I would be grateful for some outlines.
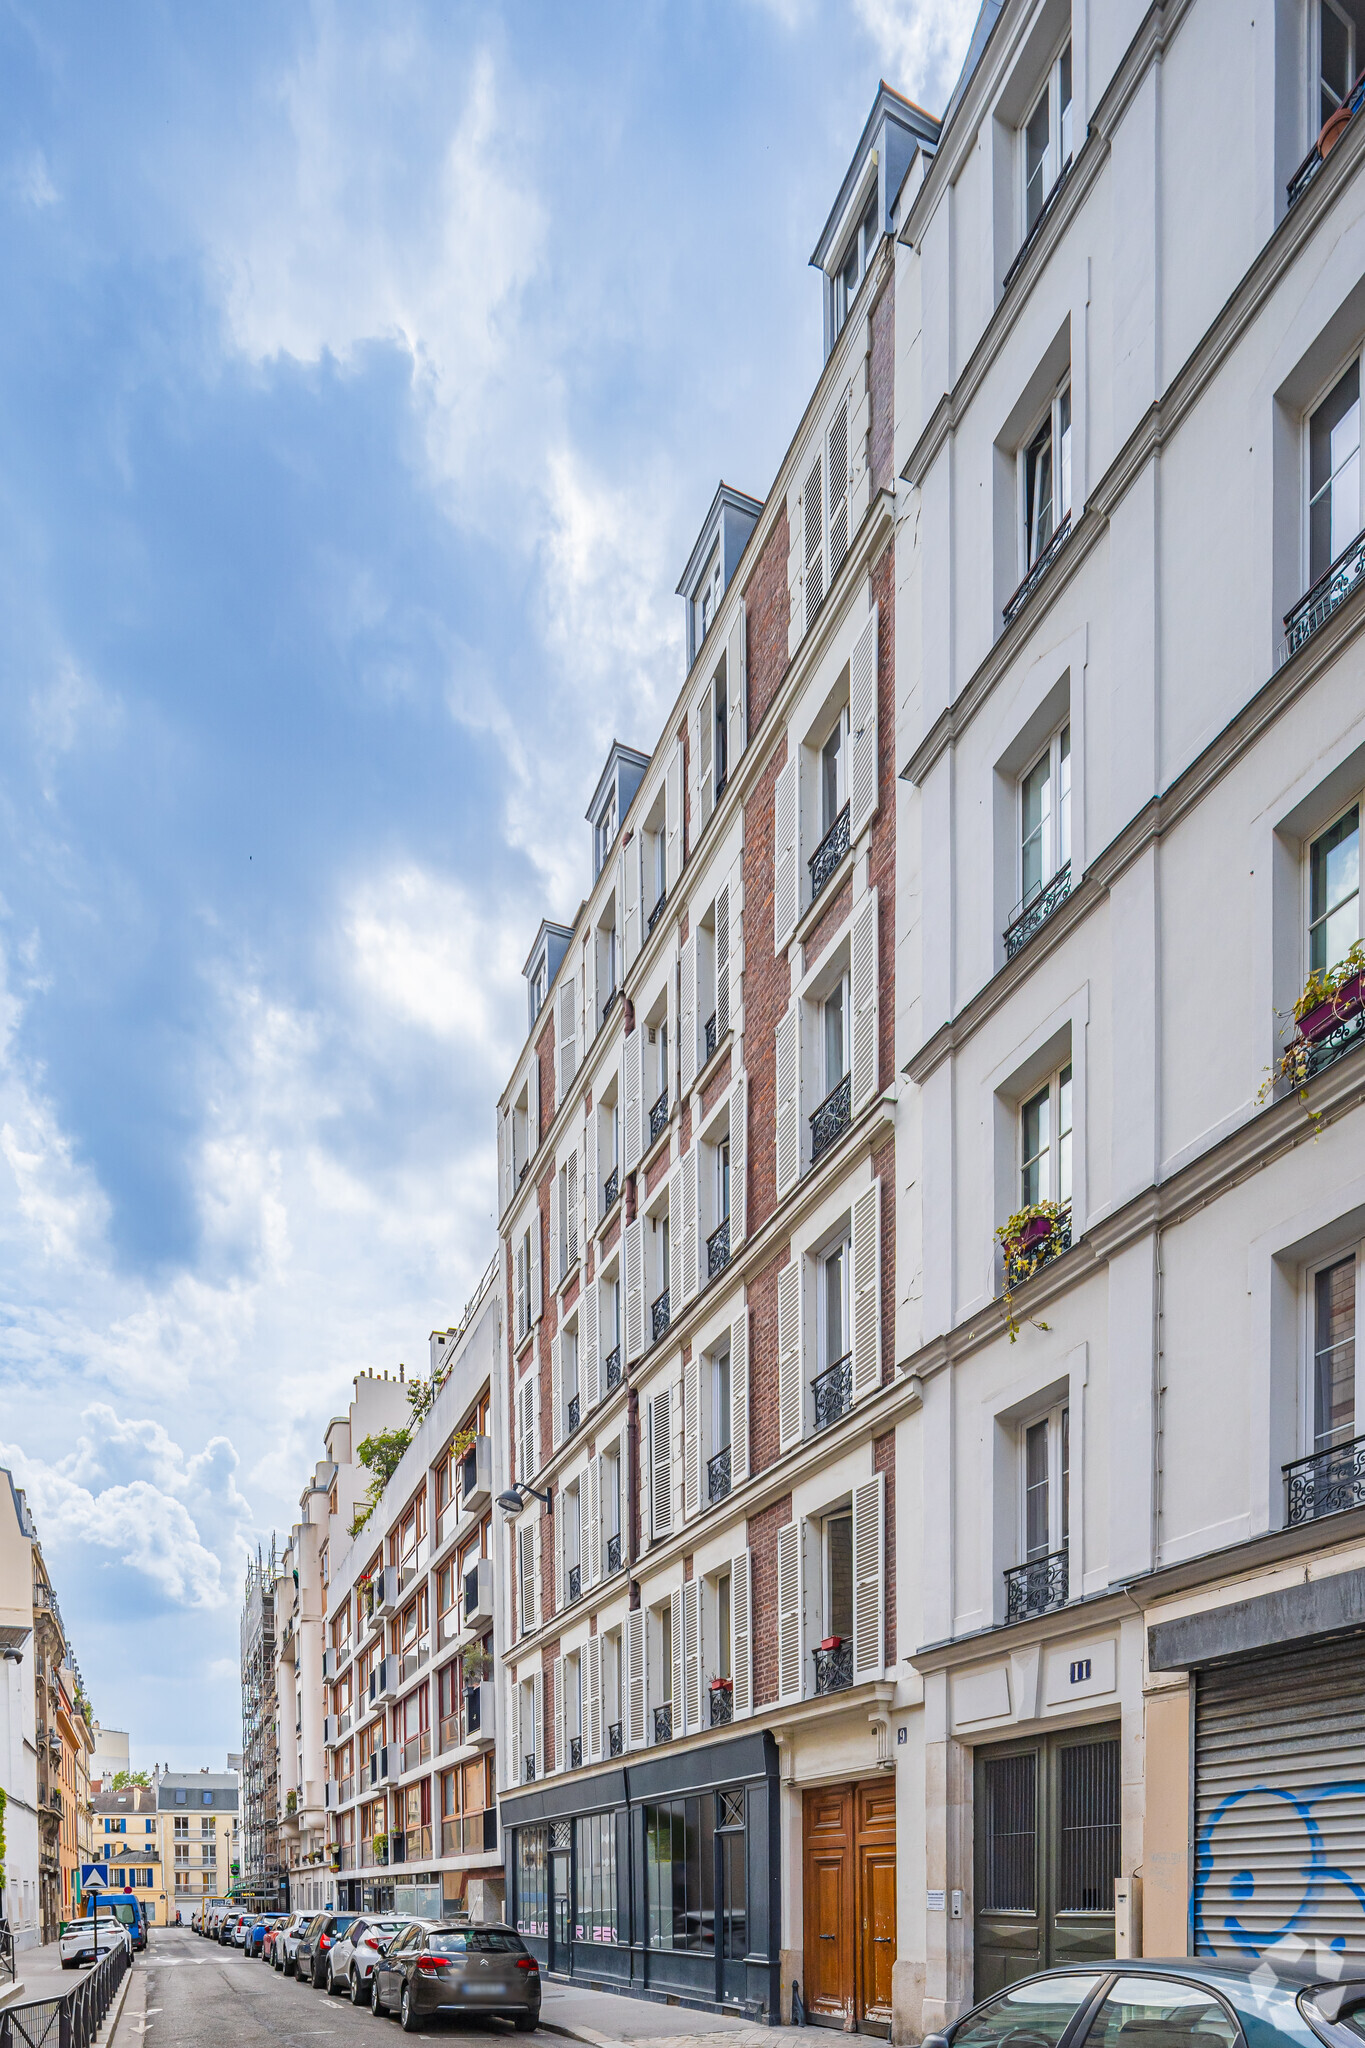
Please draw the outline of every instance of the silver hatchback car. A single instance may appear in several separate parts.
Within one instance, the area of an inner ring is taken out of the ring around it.
[[[400,1933],[374,1966],[372,2003],[377,2014],[397,2010],[404,2031],[415,2031],[439,2015],[498,2016],[511,2019],[519,2031],[532,2031],[539,2022],[541,2003],[540,1968],[515,1930],[507,1925],[427,1920],[414,1922]]]

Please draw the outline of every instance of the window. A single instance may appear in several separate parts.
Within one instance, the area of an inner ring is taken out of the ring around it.
[[[1310,11],[1312,47],[1310,70],[1309,136],[1315,135],[1335,110],[1344,103],[1358,77],[1365,40],[1365,11],[1356,0],[1316,0]]]
[[[718,801],[728,781],[728,712],[726,679],[718,676],[713,684],[712,691],[713,742],[712,751],[715,795]]]
[[[840,333],[875,252],[879,238],[878,227],[878,199],[874,189],[863,215],[848,244],[833,287],[833,331],[836,336]]]
[[[537,1016],[544,1003],[547,991],[548,970],[546,962],[543,958],[535,970],[531,982],[531,1000],[532,1022]]]
[[[614,783],[610,789],[607,801],[597,825],[596,867],[594,872],[599,873],[615,840],[618,825],[617,792]]]
[[[729,1449],[731,1438],[731,1358],[728,1344],[713,1356],[711,1363],[711,1419],[710,1438],[713,1456]]]
[[[823,1094],[828,1095],[844,1079],[848,1069],[848,1040],[847,1019],[848,997],[847,977],[842,977],[822,1003]]]
[[[822,1534],[823,1608],[826,1637],[839,1637],[842,1642],[851,1641],[853,1636],[853,1543],[851,1510],[825,1517]]]
[[[1099,1976],[1072,1976],[1024,1982],[983,2008],[955,2036],[955,2048],[1001,2048],[1004,2042],[1026,2038],[1033,2048],[1053,2048],[1101,1980]],[[980,1893],[988,1910],[1031,1910],[1032,1895],[1031,1872],[1021,1864],[1015,1844],[1023,1839],[1031,1856],[1033,1816],[1031,1800],[1028,1813],[1029,1834],[1021,1838],[1013,1810],[1008,1817],[1011,1824],[1003,1855],[987,1855],[986,1867],[994,1882]],[[1033,1759],[1005,1758],[988,1766],[997,1784],[1023,1777],[1023,1767]],[[1022,1907],[1015,1902],[1026,1897],[1029,1904]]]
[[[1021,1161],[1021,1208],[1029,1209],[1049,1200],[1064,1208],[1071,1200],[1072,1072],[1070,1062],[1023,1104],[1020,1115]]]
[[[1020,906],[1023,911],[1035,901],[1049,882],[1070,862],[1070,794],[1071,784],[1070,729],[1067,723],[1051,740],[1021,779],[1019,787],[1020,831]]]
[[[1315,585],[1361,531],[1360,438],[1360,365],[1353,362],[1310,416],[1308,424],[1308,585]]]
[[[652,1948],[714,1952],[714,1854],[715,1794],[709,1794],[644,1807],[647,1940]]]
[[[522,1634],[527,1633],[535,1626],[537,1602],[535,1576],[535,1528],[533,1524],[521,1527],[517,1533],[519,1593],[519,1615]]]
[[[1308,968],[1320,975],[1341,964],[1362,935],[1360,876],[1360,802],[1356,802],[1340,815],[1330,827],[1310,844],[1308,866]]]
[[[1049,69],[1048,79],[1023,128],[1023,235],[1026,240],[1038,221],[1057,182],[1072,160],[1072,55],[1069,41]]]
[[[713,623],[722,597],[720,552],[718,545],[709,560],[702,584],[694,601],[696,622],[695,627],[695,646],[700,649]]]
[[[1038,564],[1071,512],[1071,392],[1068,378],[1054,395],[1042,420],[1022,455],[1023,529],[1023,574]]]
[[[849,722],[849,707],[844,705],[821,749],[820,757],[821,833],[822,839],[832,831],[848,799],[847,774]]]
[[[656,1095],[658,1101],[666,1104],[668,1096],[668,1029],[666,1019],[656,1026],[655,1037],[656,1056],[655,1069]]]
[[[1317,1452],[1348,1443],[1356,1436],[1355,1403],[1355,1367],[1358,1281],[1356,1252],[1312,1274],[1312,1451]]]
[[[1122,1976],[1114,1983],[1086,2035],[1086,2048],[1115,2048],[1121,2038],[1131,2045],[1135,2038],[1160,2038],[1171,2044],[1197,2043],[1199,2048],[1235,2048],[1240,2038],[1239,2030],[1213,1992],[1197,1985],[1170,1981],[1156,1976]]]
[[[730,1168],[730,1143],[728,1135],[715,1146],[715,1171],[716,1181],[715,1194],[717,1226],[729,1220],[731,1209]]]
[[[1069,1533],[1069,1409],[1062,1405],[1025,1428],[1022,1434],[1023,1478],[1023,1555],[1027,1563],[1067,1548]]]
[[[615,1816],[610,1812],[576,1819],[576,1893],[574,1941],[613,1944],[617,1941],[617,1889]]]
[[[828,1370],[846,1357],[850,1349],[849,1278],[852,1246],[845,1239],[819,1261],[820,1362],[822,1371]]]
[[[515,1926],[519,1934],[548,1938],[549,1926],[547,1873],[548,1869],[548,1830],[542,1826],[517,1829],[515,1879],[516,1883]]]

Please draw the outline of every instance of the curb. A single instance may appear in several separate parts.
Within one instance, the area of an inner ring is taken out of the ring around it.
[[[547,2019],[542,2015],[538,2023],[540,2031],[589,2044],[589,2048],[632,2048],[630,2044],[582,2026],[574,2027],[562,2022]]]

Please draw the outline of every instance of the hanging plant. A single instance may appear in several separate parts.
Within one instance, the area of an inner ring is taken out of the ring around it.
[[[1013,1312],[1012,1297],[1014,1290],[1025,1283],[1064,1247],[1064,1233],[1069,1211],[1067,1207],[1050,1200],[1028,1206],[1013,1215],[995,1231],[1004,1255],[1005,1279],[1003,1301],[1011,1344],[1018,1338],[1019,1326]],[[1050,1325],[1030,1317],[1036,1328],[1046,1331]]]
[[[1311,972],[1293,1009],[1295,1032],[1279,1061],[1279,1075],[1295,1088],[1315,1128],[1315,1137],[1321,1130],[1321,1118],[1308,1105],[1307,1088],[1310,1077],[1309,1061],[1313,1048],[1339,1024],[1358,1014],[1365,1005],[1365,941],[1356,941],[1343,960],[1327,970]],[[1271,1084],[1268,1080],[1261,1089],[1261,1100],[1269,1092]]]

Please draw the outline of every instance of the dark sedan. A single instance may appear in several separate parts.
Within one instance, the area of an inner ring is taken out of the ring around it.
[[[417,2031],[425,2022],[440,2015],[499,2016],[511,2019],[519,2031],[531,2031],[539,2022],[541,1999],[539,1966],[515,1931],[507,1926],[429,1921],[416,1921],[400,1933],[374,1966],[373,2008],[377,2014],[397,2010],[404,2031]]]
[[[1327,1981],[1319,1964],[1252,1956],[1245,1959],[1201,1957],[1077,1965],[1024,1979],[974,2008],[942,2033],[927,2035],[922,2048],[1074,2048],[1249,2048],[1365,2048],[1365,1965],[1355,1964],[1363,1981]],[[1344,1980],[1353,1965],[1342,1957],[1338,1970]]]
[[[315,1988],[323,1988],[326,1984],[330,1949],[340,1934],[351,1925],[358,1916],[352,1913],[337,1913],[325,1911],[315,1916],[299,1936],[295,1959],[295,1976],[299,1982],[307,1981]]]

